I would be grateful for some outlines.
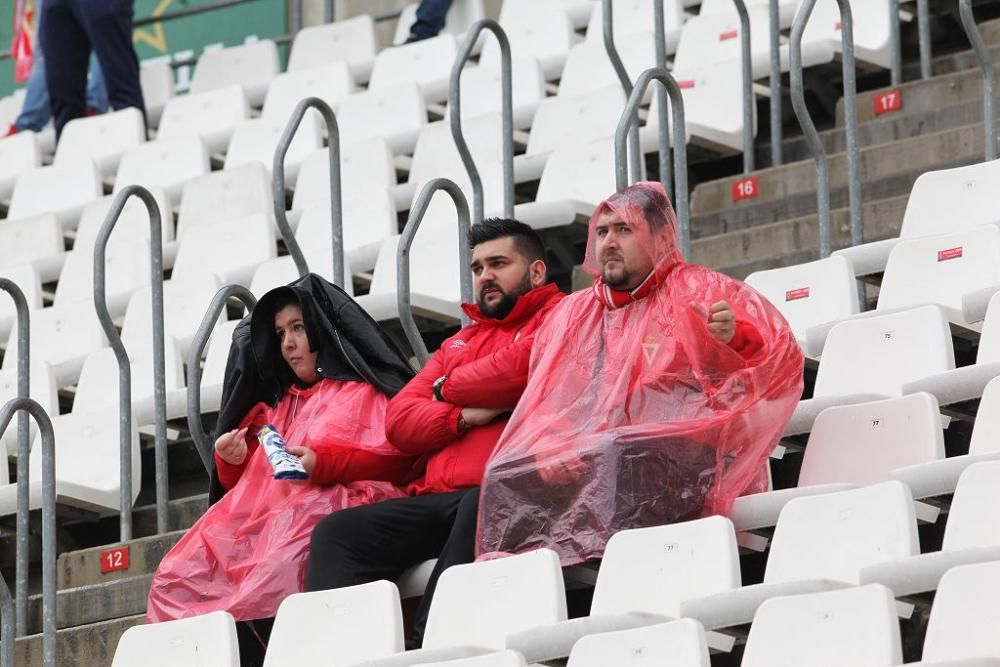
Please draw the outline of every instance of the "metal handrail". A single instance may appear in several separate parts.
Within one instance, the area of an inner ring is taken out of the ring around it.
[[[502,126],[504,189],[504,216],[510,218],[514,216],[513,130],[511,53],[509,41],[504,30],[497,22],[490,19],[483,19],[475,23],[468,31],[461,49],[452,66],[450,77],[448,105],[449,109],[451,133],[468,175],[473,193],[473,205],[472,224],[478,224],[484,220],[484,196],[482,180],[463,134],[461,114],[461,94],[460,79],[463,68],[470,57],[481,32],[487,30],[493,33],[499,44],[501,55]]]
[[[932,46],[930,32],[930,25],[928,0],[917,0],[917,10],[918,32],[921,79],[929,79],[933,75],[931,70]]]
[[[470,211],[464,194],[457,184],[447,178],[436,178],[429,181],[418,194],[400,238],[397,249],[397,305],[401,324],[407,339],[422,366],[430,356],[421,337],[413,316],[410,289],[410,267],[409,254],[413,241],[433,196],[439,190],[446,192],[454,202],[457,211],[460,273],[459,277],[461,298],[463,302],[471,302],[473,298],[471,271],[471,251],[468,244],[470,224]],[[468,318],[463,314],[462,325],[468,324]]]
[[[43,652],[42,662],[45,667],[55,667],[57,654],[56,635],[56,497],[54,430],[48,414],[38,403],[29,398],[21,397],[10,400],[0,410],[0,437],[5,432],[15,412],[26,412],[35,420],[41,436],[42,526],[42,639]],[[14,643],[9,622],[5,617],[2,622],[3,642],[3,657],[0,664],[13,664],[12,659]],[[28,475],[17,480],[18,489],[29,487],[30,481]],[[10,609],[5,598],[1,603],[4,609],[4,616],[8,616]],[[4,583],[3,589],[9,597],[9,590]],[[11,663],[6,662],[10,655]]]
[[[663,0],[653,0],[656,67],[667,68],[667,59],[665,25],[665,20]],[[661,146],[669,141],[668,96],[666,89],[661,85],[656,91],[658,108],[657,109],[659,140]],[[660,181],[666,191],[668,198],[673,199],[673,180],[670,176],[673,172],[672,155],[669,150],[658,150]]]
[[[221,287],[211,301],[194,336],[187,358],[188,380],[187,395],[187,413],[189,429],[196,448],[209,475],[214,467],[213,446],[204,430],[201,419],[201,387],[202,371],[200,363],[203,352],[215,327],[215,323],[230,298],[238,299],[246,308],[249,314],[256,307],[256,298],[245,286],[234,284]]]
[[[959,0],[959,7],[962,24],[968,38],[973,48],[982,76],[984,112],[983,120],[985,127],[985,159],[989,161],[997,158],[997,132],[996,127],[997,119],[995,99],[996,76],[990,52],[983,40],[976,23],[970,0]]]
[[[306,260],[288,222],[285,207],[285,180],[284,159],[297,130],[308,108],[315,108],[323,118],[327,128],[329,145],[328,150],[331,205],[331,234],[333,271],[332,282],[339,287],[344,287],[344,264],[340,150],[339,127],[334,113],[327,103],[315,97],[310,97],[300,101],[294,109],[277,145],[272,163],[274,210],[277,225],[301,277],[307,275],[310,271]]]
[[[0,573],[0,635],[11,638],[15,637],[15,618],[20,619],[20,615],[16,615],[14,601],[5,579]],[[12,638],[0,642],[0,667],[15,667],[15,642]]]
[[[900,23],[899,12],[900,0],[888,0],[889,22],[890,33],[889,38],[890,74],[890,79],[891,85],[896,86],[902,84],[902,51],[900,31]]]
[[[105,255],[109,238],[128,199],[134,195],[146,205],[150,223],[152,318],[154,365],[153,369],[154,383],[155,432],[154,450],[157,529],[159,535],[168,530],[168,501],[169,497],[166,443],[166,402],[165,377],[162,223],[161,214],[156,200],[148,190],[139,185],[130,185],[121,190],[115,197],[97,236],[94,251],[94,303],[98,318],[114,352],[119,368],[120,512],[120,540],[124,542],[132,538],[132,448],[131,367],[127,352],[107,308]]]
[[[681,91],[673,77],[663,68],[652,68],[643,72],[638,79],[617,126],[615,136],[615,157],[616,189],[620,190],[629,184],[626,161],[626,139],[630,128],[637,124],[637,111],[646,90],[653,80],[659,81],[666,89],[670,97],[672,114],[675,188],[675,207],[678,219],[681,248],[685,257],[690,257],[690,223],[689,219],[686,140],[686,128],[683,99]],[[670,147],[661,135],[660,151],[668,151]]]
[[[771,166],[779,166],[782,162],[782,134],[783,130],[781,70],[780,55],[780,12],[778,0],[769,0],[769,28],[770,32],[769,63],[769,81],[770,97],[769,101],[771,142]]]
[[[817,206],[819,225],[819,249],[821,257],[828,257],[832,250],[829,175],[826,152],[805,103],[803,81],[801,44],[804,31],[817,0],[804,0],[794,18],[790,40],[790,72],[792,105],[806,140],[814,155],[817,172]],[[851,245],[862,243],[863,227],[861,203],[862,191],[857,133],[856,81],[853,40],[853,20],[848,0],[837,0],[841,13],[842,58],[850,221]]]
[[[753,127],[754,103],[751,40],[751,31],[749,17],[744,0],[733,0],[741,24],[741,67],[743,110],[743,161],[744,173],[749,173],[755,170],[754,136]]]
[[[17,610],[16,615],[16,636],[24,636],[27,631],[29,560],[29,490],[27,485],[19,485],[17,489],[16,532],[16,562],[15,589]],[[30,398],[30,317],[27,302],[20,287],[9,279],[0,278],[0,290],[8,292],[14,301],[17,319],[18,356],[17,361],[17,392],[19,398]],[[18,419],[18,444],[17,479],[27,479],[30,448],[30,433],[27,413],[21,412]],[[3,636],[11,636],[4,631]]]
[[[613,0],[602,0],[603,24],[603,40],[608,57],[625,93],[626,97],[630,96],[633,91],[633,85],[615,44],[613,29]],[[634,179],[639,179],[641,174],[641,148],[639,142],[639,131],[637,125],[633,125],[630,129],[628,138],[629,144],[628,162]],[[663,0],[657,0],[657,4]]]

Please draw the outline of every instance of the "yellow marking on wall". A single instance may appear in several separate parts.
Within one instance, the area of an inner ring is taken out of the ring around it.
[[[151,30],[141,29],[135,30],[133,34],[133,43],[137,44],[144,43],[161,53],[167,53],[167,44],[165,32],[161,23],[156,23],[151,25]],[[157,17],[163,15],[174,0],[161,0],[150,16]]]

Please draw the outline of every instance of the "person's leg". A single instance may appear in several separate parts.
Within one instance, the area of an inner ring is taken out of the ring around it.
[[[451,525],[450,518],[461,500],[461,493],[449,493],[396,499],[335,512],[318,523],[312,533],[306,580],[306,591],[315,591],[355,585],[383,579],[395,581],[404,570],[423,561],[436,557],[447,540]]]
[[[88,109],[100,114],[105,113],[109,107],[107,90],[99,63],[95,53],[92,52],[90,60],[86,93],[86,102]]]
[[[25,96],[21,111],[14,123],[14,127],[19,131],[26,130],[41,131],[51,118],[50,102],[45,79],[46,75],[44,57],[42,49],[38,48],[35,52],[31,70],[25,90]]]
[[[64,125],[71,120],[85,115],[85,95],[87,64],[90,48],[90,43],[85,32],[77,21],[69,0],[43,0],[40,28],[40,42],[45,55],[45,77],[57,139]]]
[[[410,643],[418,648],[422,643],[430,607],[439,577],[450,566],[474,562],[475,556],[475,545],[480,488],[476,487],[462,492],[461,500],[456,506],[450,532],[443,548],[437,556],[438,560],[427,583],[423,597],[415,615],[413,632]]]
[[[109,104],[115,110],[134,107],[145,113],[140,81],[138,60],[132,42],[133,0],[104,0],[98,3],[87,0],[73,0],[76,4],[78,15],[93,45],[106,86]]]
[[[448,12],[454,0],[422,0],[416,11],[416,19],[410,30],[410,37],[407,42],[418,41],[436,36],[444,29]]]

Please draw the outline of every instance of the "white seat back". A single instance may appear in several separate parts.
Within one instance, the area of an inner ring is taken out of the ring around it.
[[[109,312],[115,317],[122,315],[132,293],[137,289],[150,284],[151,272],[151,260],[148,242],[141,241],[109,244],[105,251],[105,296]],[[94,282],[94,250],[81,249],[67,253],[55,294],[55,305],[60,306],[90,300],[93,304]]]
[[[265,39],[228,48],[207,50],[199,57],[191,84],[191,93],[199,93],[217,89],[236,83],[242,87],[251,105],[259,106],[263,103],[270,81],[281,72],[277,45],[271,40]]]
[[[162,188],[167,194],[173,206],[179,206],[184,185],[189,180],[208,173],[210,169],[209,156],[203,141],[198,136],[187,134],[166,140],[151,141],[135,147],[126,152],[122,159],[115,182],[114,191],[117,193],[127,186],[135,184],[150,188]]]
[[[943,575],[938,586],[925,635],[922,658],[928,663],[932,662],[981,658],[987,657],[1000,658],[1000,634],[996,630],[995,602],[1000,592],[1000,561],[966,565],[952,568]]]
[[[569,52],[559,85],[558,94],[572,96],[621,85],[602,40],[587,40],[574,46]],[[655,52],[655,41],[652,32],[643,32],[632,33],[625,42],[616,44],[621,59],[633,84],[644,71],[656,65]],[[655,86],[648,86],[645,99],[649,99]]]
[[[969,454],[982,454],[996,452],[1000,452],[1000,402],[1000,378],[995,378],[986,385],[980,400],[970,441]]]
[[[28,262],[34,262],[62,254],[64,250],[63,231],[56,214],[47,213],[28,218],[0,221],[0,267],[14,266]]]
[[[136,197],[131,197],[126,201],[107,243],[109,247],[121,244],[134,245],[141,243],[149,244],[151,229],[148,211],[143,201]],[[83,211],[73,244],[73,252],[93,252],[97,236],[106,219],[114,200],[114,196],[106,196],[88,205]],[[161,188],[150,189],[159,209],[161,218],[161,237],[164,244],[174,239],[173,210],[165,191]]]
[[[173,337],[177,343],[181,359],[186,358],[187,351],[206,311],[220,285],[214,276],[208,275],[192,280],[172,279],[164,283],[164,335]],[[127,349],[141,345],[146,341],[152,340],[152,302],[151,289],[147,286],[135,292],[130,299],[124,318],[121,333],[122,339]]]
[[[124,150],[146,141],[146,130],[143,115],[138,108],[128,107],[114,112],[71,120],[64,126],[55,154],[55,163],[60,164],[68,162],[73,163],[83,159],[92,159],[96,161],[103,176],[113,177]]]
[[[536,113],[527,147],[527,154],[543,153],[568,144],[573,145],[612,136],[625,105],[624,94],[620,86],[575,96],[547,98],[540,104]]]
[[[924,172],[918,177],[910,192],[899,235],[905,238],[934,235],[971,229],[984,224],[1000,222],[1000,214],[995,207],[995,194],[1000,184],[1000,159],[956,168]]]
[[[388,656],[403,651],[403,624],[398,590],[394,584],[386,581],[375,582],[325,591],[295,594],[284,599],[278,609],[264,662],[265,667],[283,667],[287,665],[325,664],[334,667],[345,667],[364,661]],[[336,651],[330,652],[331,644],[336,645]]]
[[[523,554],[475,563],[452,566],[443,572],[438,582],[430,609],[423,644],[427,648],[469,645],[503,649],[507,635],[531,628],[555,623],[566,619],[566,604],[562,573],[558,556],[549,549],[540,549]]]
[[[349,137],[352,142],[377,137],[383,137],[395,153],[403,153],[411,151],[419,131],[427,122],[426,106],[419,89],[412,81],[393,86],[376,89],[350,96],[342,101],[338,110],[338,120],[342,137]]]
[[[175,91],[174,75],[168,56],[166,60],[157,60],[151,59],[142,61],[140,69],[140,83],[143,94],[143,99],[146,109],[147,121],[150,127],[158,127],[166,103],[173,98]]]
[[[460,78],[460,84],[462,93],[461,110],[463,119],[502,111],[501,70],[498,63],[478,65],[464,68]],[[512,55],[512,110],[515,128],[523,128],[529,126],[536,108],[545,97],[545,78],[536,58]]]
[[[631,667],[657,667],[667,664],[678,667],[710,667],[710,661],[704,630],[698,621],[686,618],[666,623],[661,623],[623,631],[593,634],[582,637],[572,648],[567,667],[606,667],[610,665],[627,665]]]
[[[596,206],[610,192],[615,191],[615,181],[613,141],[607,139],[572,145],[565,145],[553,150],[547,161],[539,183],[536,200],[540,202],[566,200],[575,200]]]
[[[529,12],[518,12],[505,18],[501,25],[507,34],[513,56],[534,58],[538,61],[547,80],[559,79],[568,53],[576,38],[572,23],[565,13],[550,3],[535,2]],[[479,65],[496,66],[500,61],[500,50],[495,39],[487,39],[484,43]]]
[[[183,664],[192,665],[214,665],[220,667],[238,667],[240,663],[238,643],[235,622],[230,614],[220,611],[196,617],[129,628],[120,638],[111,667],[133,667],[137,665],[148,667],[165,667]]]
[[[356,81],[367,81],[378,47],[373,18],[366,13],[352,18],[328,24],[306,27],[297,33],[293,42],[287,68],[289,72],[302,70],[339,61],[347,61]]]
[[[890,35],[889,13],[885,2],[873,2],[869,0],[851,0],[853,20],[853,37],[859,60],[887,68],[888,64],[888,46]],[[834,52],[839,52],[842,41],[840,26],[841,17],[838,0],[819,0],[816,4],[804,31],[803,40],[804,50],[813,42],[828,43]]]
[[[1000,546],[1000,523],[997,519],[996,512],[1000,502],[1000,461],[988,461],[975,464],[967,468],[960,476],[951,507],[942,544],[942,550]]]
[[[902,482],[890,481],[875,485],[846,491],[796,498],[786,504],[779,515],[764,576],[764,583],[777,583],[813,579],[828,579],[848,583],[857,583],[859,570],[868,565],[902,559],[920,553],[912,498],[908,488]]]
[[[813,667],[838,667],[842,665],[897,665],[903,662],[898,618],[891,590],[881,585],[873,584],[865,586],[834,591],[769,599],[759,606],[750,630],[742,662],[743,667],[772,667],[780,665],[809,665]]]
[[[92,296],[88,299],[31,311],[30,351],[33,358],[44,360],[52,366],[59,386],[74,383],[78,376],[84,360],[90,353],[107,345],[108,341],[97,317]],[[16,366],[18,343],[17,329],[13,328],[3,360],[3,370],[14,370]]]
[[[53,371],[46,362],[37,359],[30,362],[29,395],[35,401],[52,417],[58,416],[59,411],[57,387]],[[18,383],[16,365],[14,369],[0,371],[0,407],[18,396]],[[15,417],[0,440],[0,453],[10,456],[16,456],[18,452],[17,429],[17,418]],[[0,485],[8,482],[8,466],[0,464]],[[33,419],[29,419],[29,444],[37,430],[37,426]]]
[[[349,140],[342,136],[341,157],[341,189],[344,199],[356,193],[384,189],[396,184],[396,176],[392,153],[386,140],[380,136],[359,141]],[[303,161],[296,184],[292,208],[300,210],[313,206],[330,207],[329,150],[325,148],[314,152]]]
[[[20,289],[25,298],[29,311],[42,308],[42,289],[38,273],[32,264],[20,264],[12,266],[0,268],[0,277],[14,282]],[[12,329],[16,328],[16,308],[12,298],[4,294],[0,299],[0,340],[5,340]]]
[[[234,320],[221,323],[214,329],[208,343],[201,379],[201,386],[222,385],[225,378],[225,372],[232,341],[232,336],[240,320]]]
[[[0,140],[0,198],[9,199],[13,191],[18,177],[22,173],[41,166],[42,162],[41,151],[37,135],[33,131],[25,130]]]
[[[248,285],[257,265],[276,256],[275,234],[269,215],[258,213],[222,224],[204,225],[189,229],[179,247],[172,274],[172,278],[193,282],[204,276],[213,276],[219,284],[235,283]]]
[[[692,73],[703,67],[726,63],[742,63],[742,42],[741,25],[731,0],[722,0],[734,12],[730,13],[701,13],[686,22],[680,35],[674,62],[674,69],[678,72]],[[747,1],[750,23],[752,71],[756,74],[764,74],[769,66],[770,30],[768,10],[766,6],[751,7]]]
[[[440,176],[458,182],[468,180],[467,173],[453,138],[450,125],[446,120],[427,125],[420,133],[414,152],[408,179],[410,183],[423,182]],[[500,162],[503,157],[502,134],[502,120],[500,114],[490,114],[463,120],[462,124],[463,134],[473,159],[477,166],[492,162]]]
[[[285,128],[287,120],[281,120],[276,117],[263,117],[246,121],[235,128],[224,163],[226,169],[254,163],[264,165],[270,175],[276,150]],[[285,184],[294,186],[300,165],[309,155],[322,146],[322,135],[320,116],[314,113],[306,113],[290,143],[284,159]]]
[[[235,127],[250,117],[249,105],[243,89],[237,85],[229,85],[215,90],[173,98],[165,106],[157,137],[158,142],[192,134],[201,137],[210,152],[218,153],[226,150]]]
[[[55,213],[64,227],[75,229],[82,209],[89,203],[103,195],[100,172],[95,163],[89,159],[71,162],[67,161],[57,165],[39,167],[21,173],[13,190],[7,216],[8,220],[30,217],[46,213]]]
[[[112,348],[105,348],[91,353],[83,364],[73,403],[73,413],[79,414],[114,408],[119,404],[119,371],[117,359]],[[152,401],[154,396],[154,353],[151,341],[128,350],[131,372],[131,400],[134,406],[143,401]],[[168,335],[165,339],[164,351],[165,357],[165,388],[167,392],[184,388],[183,361],[180,356],[175,342]]]
[[[707,518],[664,526],[619,531],[608,542],[598,575],[591,610],[592,615],[640,612],[677,617],[681,601],[726,591],[740,586],[740,566],[734,526],[729,519],[718,515]]]
[[[655,27],[653,4],[643,0],[616,0],[613,6],[613,31],[616,45],[622,45],[632,39],[636,33],[645,32],[652,33]],[[675,52],[684,23],[683,5],[681,0],[664,0],[664,24],[668,54]],[[586,41],[599,44],[603,42],[603,12],[599,3],[593,10],[586,32]]]
[[[922,306],[904,311],[840,322],[831,329],[827,338],[814,389],[814,396],[826,396],[862,393],[880,393],[889,396],[900,395],[903,383],[954,368],[954,353],[948,324],[938,306]]]
[[[343,241],[345,255],[351,259],[351,265],[354,270],[369,270],[373,268],[381,242],[397,233],[397,216],[391,195],[386,191],[374,191],[360,196],[349,196],[342,201]],[[295,235],[312,270],[319,273],[324,268],[326,276],[332,272],[332,250],[330,210],[328,205],[309,207],[303,213]]]
[[[177,238],[182,240],[188,229],[209,225],[230,223],[257,214],[273,215],[273,208],[269,170],[262,165],[252,163],[229,169],[211,172],[188,181],[185,185],[178,217]]]
[[[278,75],[271,83],[262,110],[262,116],[272,120],[284,127],[289,121],[292,113],[300,101],[309,97],[319,98],[334,109],[341,100],[355,91],[354,79],[346,62],[340,61]]]
[[[447,98],[449,76],[458,51],[456,37],[448,34],[441,34],[435,37],[382,50],[375,58],[368,89],[375,90],[393,87],[404,82],[415,82],[418,86],[427,101],[442,101]]]

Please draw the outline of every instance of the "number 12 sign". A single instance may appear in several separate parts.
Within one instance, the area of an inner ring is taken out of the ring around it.
[[[733,201],[740,201],[740,200],[757,198],[759,194],[759,182],[757,175],[732,182],[732,197]]]
[[[125,570],[129,569],[129,547],[124,546],[102,552],[100,557],[101,567],[101,573],[104,574],[116,571]]]

